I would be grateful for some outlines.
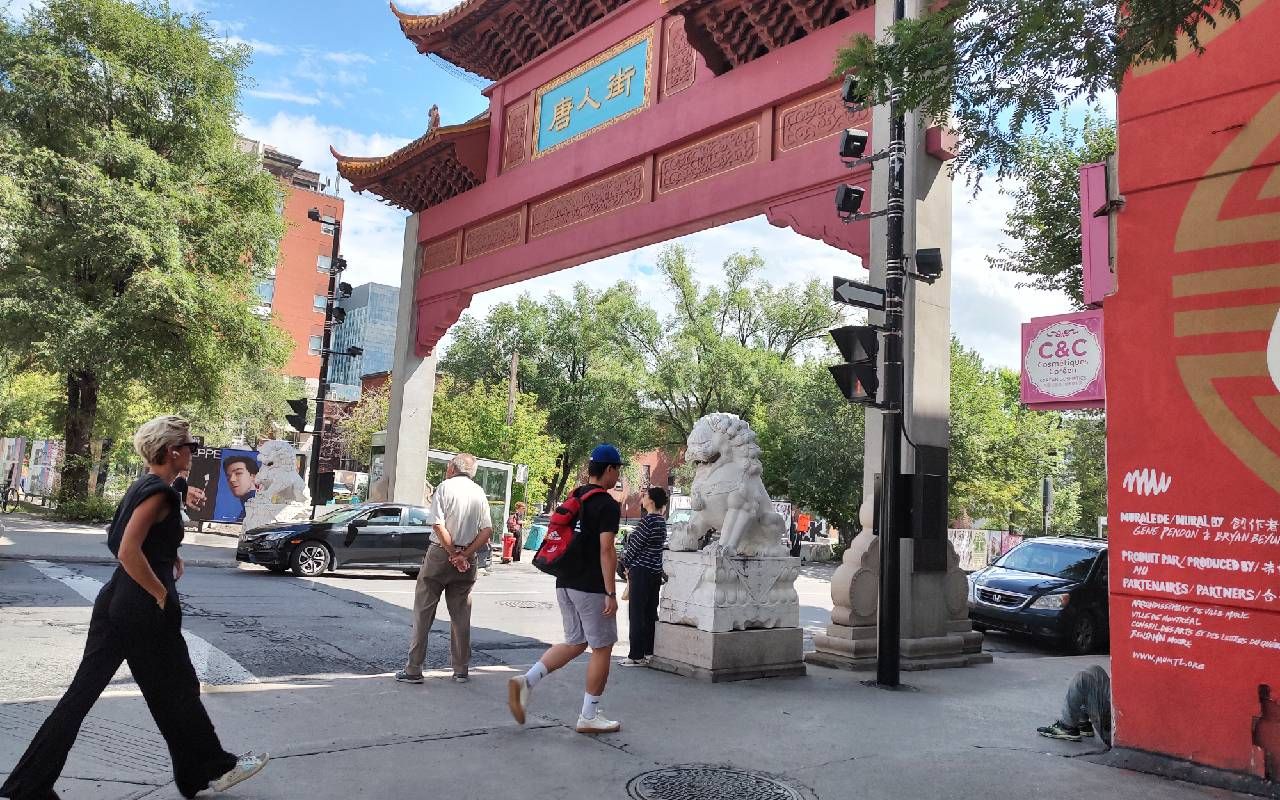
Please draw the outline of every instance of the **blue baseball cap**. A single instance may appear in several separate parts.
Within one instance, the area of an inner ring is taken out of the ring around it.
[[[590,461],[601,464],[612,465],[623,465],[624,461],[620,452],[616,447],[610,444],[600,444],[593,449],[590,457]]]

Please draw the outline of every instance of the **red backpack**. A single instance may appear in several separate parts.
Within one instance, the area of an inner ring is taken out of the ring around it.
[[[571,494],[551,515],[545,536],[533,559],[534,566],[545,573],[558,577],[565,577],[580,566],[583,536],[577,520],[586,500],[607,490],[596,487],[580,495]]]

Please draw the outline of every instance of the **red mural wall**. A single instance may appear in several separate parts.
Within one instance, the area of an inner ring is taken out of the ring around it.
[[[1245,0],[1242,19],[1200,32],[1207,52],[1133,72],[1119,95],[1119,187],[1126,203],[1118,218],[1117,292],[1106,301],[1108,445],[1112,662],[1117,744],[1274,780],[1280,772],[1280,319],[1280,59],[1274,58],[1280,0]]]

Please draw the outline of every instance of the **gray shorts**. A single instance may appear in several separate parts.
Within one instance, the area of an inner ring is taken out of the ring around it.
[[[584,592],[572,589],[556,588],[556,597],[561,611],[566,645],[588,644],[592,649],[609,647],[618,641],[616,616],[605,616],[603,612],[608,598],[606,594]]]

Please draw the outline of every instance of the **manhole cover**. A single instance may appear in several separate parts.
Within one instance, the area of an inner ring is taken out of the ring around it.
[[[635,800],[804,800],[804,796],[797,790],[773,778],[761,774],[721,767],[698,765],[689,765],[666,768],[643,773],[630,781],[627,788],[629,796]]]
[[[547,601],[523,600],[508,600],[504,601],[500,601],[499,604],[508,607],[523,609],[550,609],[555,607],[554,603]]]

